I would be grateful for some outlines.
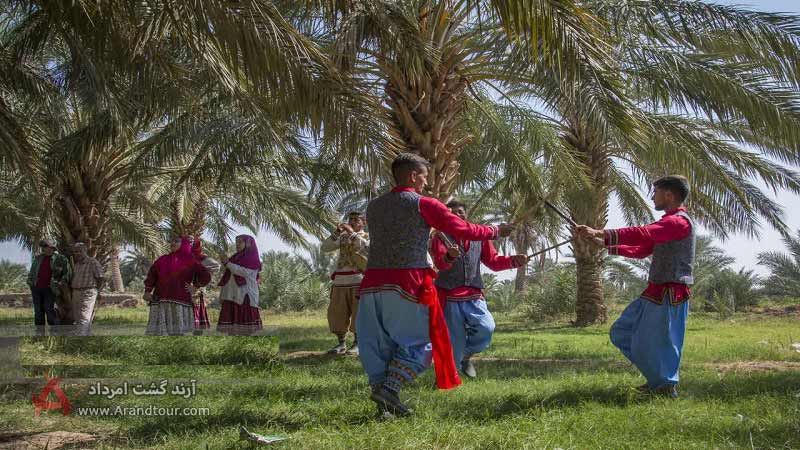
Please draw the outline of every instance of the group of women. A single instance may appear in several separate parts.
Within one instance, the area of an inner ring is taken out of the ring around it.
[[[217,331],[234,335],[250,335],[263,328],[260,316],[258,283],[261,263],[255,239],[248,235],[238,235],[236,239],[236,252],[230,257],[224,257],[218,262],[203,253],[200,239],[177,235],[171,242],[171,252],[158,258],[150,268],[144,282],[145,288],[144,299],[148,302],[149,316],[146,334],[151,335],[183,335],[190,332],[201,334],[211,326],[206,307],[206,296],[203,288],[211,282],[214,274],[225,269],[219,281],[221,309],[217,325]]]

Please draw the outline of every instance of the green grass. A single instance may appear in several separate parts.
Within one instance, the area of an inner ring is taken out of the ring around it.
[[[432,391],[433,374],[429,371],[402,394],[417,411],[413,417],[386,423],[373,420],[375,407],[367,398],[367,386],[357,358],[318,355],[333,344],[322,313],[265,315],[265,326],[276,328],[281,342],[278,356],[269,338],[184,337],[178,338],[99,337],[82,339],[24,338],[20,356],[28,377],[47,371],[68,378],[64,389],[73,404],[73,414],[65,418],[55,410],[34,418],[30,397],[44,385],[43,378],[0,388],[0,432],[70,430],[94,433],[100,439],[94,448],[203,449],[249,449],[249,445],[238,441],[238,425],[244,425],[256,433],[289,435],[290,439],[276,446],[289,449],[393,448],[433,448],[438,449],[495,448],[633,448],[800,448],[800,356],[789,345],[800,340],[797,316],[738,315],[727,322],[696,314],[690,318],[679,399],[675,401],[637,396],[629,388],[643,381],[607,340],[607,326],[574,329],[556,324],[530,325],[519,315],[500,315],[494,342],[478,364],[479,378],[451,391]],[[129,395],[111,400],[88,395],[89,381],[84,378],[104,378],[110,385],[128,380],[198,380],[197,398],[187,399],[164,396],[151,401]],[[210,408],[208,416],[138,417],[77,416],[74,411],[78,407],[149,405]],[[133,324],[146,322],[146,309],[124,310],[102,309],[97,319],[108,323]],[[781,371],[726,370],[733,362],[771,361]],[[0,325],[30,323],[30,315],[0,308]]]

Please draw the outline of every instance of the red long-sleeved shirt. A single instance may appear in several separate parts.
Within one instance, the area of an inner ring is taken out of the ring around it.
[[[687,219],[675,214],[687,211],[684,206],[665,213],[659,221],[642,227],[632,227],[604,230],[604,242],[610,255],[618,255],[631,258],[641,259],[652,255],[655,245],[660,243],[683,239],[691,234],[691,225]],[[665,293],[669,293],[671,303],[678,304],[688,299],[691,293],[689,286],[679,283],[668,283],[662,284],[649,283],[641,297],[661,305]]]
[[[460,239],[485,241],[495,239],[498,234],[497,226],[488,226],[473,224],[465,221],[450,212],[449,208],[437,199],[423,196],[419,201],[419,210],[424,220],[429,226],[445,232]],[[424,278],[425,268],[416,268],[412,269],[367,269],[361,284],[360,294],[386,290],[398,291],[405,298],[416,303],[418,299],[417,295]],[[414,192],[412,187],[395,187],[392,192]]]
[[[482,241],[480,261],[490,269],[495,272],[515,268],[512,257],[499,255],[491,241]],[[467,286],[462,286],[452,289],[445,289],[437,287],[437,289],[440,300],[455,301],[468,301],[477,299],[483,297],[483,293],[481,289]],[[447,247],[441,239],[440,234],[433,237],[430,251],[436,266],[441,272],[451,268],[453,261],[448,259],[447,252]],[[465,252],[469,250],[471,241],[467,240],[460,242],[461,246]]]
[[[144,281],[145,291],[150,293],[154,291],[160,301],[174,302],[189,305],[193,305],[192,295],[186,290],[186,284],[191,284],[198,288],[205,286],[211,281],[211,274],[209,270],[198,261],[194,261],[193,263],[182,268],[178,271],[164,276],[159,276],[155,263],[151,266]]]

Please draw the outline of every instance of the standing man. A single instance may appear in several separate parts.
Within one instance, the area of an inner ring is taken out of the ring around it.
[[[648,381],[637,390],[676,398],[680,363],[688,313],[689,286],[693,283],[693,266],[696,242],[694,222],[683,205],[689,193],[689,183],[685,177],[678,175],[662,177],[653,183],[654,192],[652,198],[656,210],[666,212],[660,220],[647,226],[624,228],[613,230],[596,230],[584,225],[578,226],[576,230],[579,235],[607,247],[609,254],[637,258],[653,256],[648,279],[648,286],[638,299],[631,303],[612,326],[610,332],[610,340],[640,371]]]
[[[37,333],[44,333],[45,319],[49,326],[60,324],[55,308],[55,300],[62,290],[67,289],[71,274],[69,262],[67,258],[57,252],[55,242],[50,239],[43,239],[40,244],[41,253],[34,258],[27,279],[27,284],[31,288],[34,313],[34,321],[37,328]]]
[[[330,294],[330,302],[327,314],[329,329],[338,338],[338,344],[327,352],[330,354],[340,355],[344,353],[358,355],[358,342],[355,328],[359,296],[359,289],[365,268],[366,256],[369,246],[369,238],[364,229],[364,218],[360,212],[354,211],[348,215],[348,223],[339,224],[335,232],[321,243],[320,249],[324,252],[340,251],[335,270],[331,277],[333,283]],[[354,334],[354,341],[349,350],[346,346],[345,339],[348,330]]]
[[[408,415],[411,411],[399,398],[401,388],[412,381],[435,361],[438,387],[448,389],[460,384],[453,362],[449,339],[433,281],[435,274],[428,264],[428,244],[431,226],[460,239],[481,241],[507,235],[514,229],[510,225],[486,226],[471,224],[454,215],[438,200],[420,195],[426,185],[430,163],[416,154],[404,153],[394,159],[391,169],[397,187],[369,203],[366,214],[370,229],[370,244],[367,270],[362,283],[356,327],[360,342],[360,359],[372,390],[370,399],[377,404],[382,415]]]
[[[73,246],[74,267],[71,284],[74,316],[79,335],[88,335],[98,295],[105,281],[103,268],[96,259],[88,255],[86,243],[76,242]]]
[[[468,378],[474,378],[478,375],[470,357],[484,350],[489,346],[495,326],[495,322],[489,310],[482,290],[484,286],[480,270],[481,262],[495,272],[517,268],[528,263],[527,255],[500,256],[490,240],[481,241],[460,240],[443,232],[438,232],[432,240],[431,251],[436,267],[440,270],[435,283],[440,301],[444,302],[444,313],[452,345],[455,364]],[[463,220],[467,220],[465,205],[455,200],[446,204],[451,212]]]

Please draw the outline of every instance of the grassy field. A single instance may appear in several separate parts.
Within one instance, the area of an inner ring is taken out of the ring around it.
[[[0,448],[12,443],[10,435],[59,430],[87,432],[97,439],[92,443],[64,448],[240,449],[250,445],[237,440],[239,424],[261,434],[289,436],[276,448],[309,449],[376,448],[492,449],[503,448],[619,449],[666,448],[800,448],[800,354],[790,346],[800,340],[799,316],[737,315],[725,321],[697,314],[690,316],[681,387],[681,398],[675,401],[638,396],[629,388],[643,381],[607,340],[607,325],[578,330],[558,324],[533,325],[516,315],[497,316],[498,330],[490,350],[478,361],[479,378],[451,391],[432,390],[433,374],[429,371],[403,393],[417,412],[413,417],[389,422],[374,421],[375,406],[367,399],[367,385],[356,357],[330,357],[320,354],[332,344],[323,313],[307,314],[265,315],[265,324],[279,335],[280,353],[270,338],[183,337],[179,338],[98,337],[81,339],[22,338],[21,359],[28,382],[0,386]],[[158,382],[163,377],[173,383],[197,379],[197,396],[190,398],[163,396],[146,398],[127,395],[110,400],[89,394],[90,385],[98,378],[108,383]],[[205,416],[79,416],[76,408],[112,406],[151,406],[209,408]],[[64,378],[62,385],[73,407],[69,417],[52,410],[35,418],[31,397],[42,389],[45,372]],[[101,309],[97,320],[107,323],[131,324],[146,322],[146,310]],[[0,326],[30,322],[29,311],[0,309]]]

